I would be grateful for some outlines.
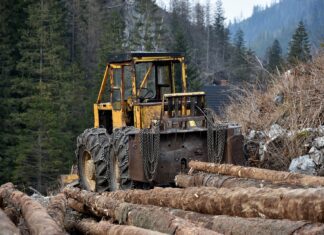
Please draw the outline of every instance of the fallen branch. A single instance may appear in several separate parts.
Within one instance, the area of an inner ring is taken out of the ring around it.
[[[78,189],[79,188],[65,188],[64,191],[68,198],[72,198],[79,202],[83,202],[92,213],[98,216],[107,216],[113,218],[114,221],[117,221],[121,224],[131,225],[170,234],[217,234],[217,233],[195,225],[183,219],[177,217],[164,210],[162,208],[151,206],[145,206],[127,203],[123,203],[117,200],[112,199],[106,196]],[[79,208],[79,206],[71,205],[72,208]],[[67,201],[70,203],[74,203],[76,201]]]
[[[0,210],[0,234],[3,235],[19,235],[21,234],[19,230],[15,225],[7,216],[2,210],[1,208]]]
[[[282,187],[299,188],[293,185],[281,184],[274,184],[270,182],[262,180],[248,179],[244,178],[240,178],[232,176],[220,175],[208,173],[199,172],[192,175],[180,174],[175,177],[175,182],[177,186],[182,188],[193,187],[201,187],[201,186],[221,188],[232,188],[239,187],[244,188],[248,187],[265,188],[263,187],[272,188],[278,188]]]
[[[1,186],[0,189],[0,196],[4,201],[8,201],[9,204],[11,204],[21,211],[24,218],[31,234],[45,235],[52,234],[58,235],[61,234],[65,234],[63,231],[48,214],[45,208],[43,207],[37,202],[33,200],[25,194],[15,189],[12,183],[8,183]]]
[[[289,184],[296,185],[317,187],[324,186],[324,177],[312,176],[300,174],[292,173],[281,171],[277,171],[265,169],[250,167],[246,167],[228,164],[218,164],[202,162],[194,161],[189,161],[189,167],[199,171],[203,171],[218,174],[227,175],[244,178],[248,178],[268,181],[274,183]]]
[[[196,187],[182,189],[176,188],[156,188],[152,190],[135,190],[108,192],[102,194],[107,197],[131,203],[147,205],[153,205],[193,211],[206,214],[238,216],[243,217],[256,217],[278,219],[303,220],[307,220],[315,222],[324,222],[324,189],[317,188],[299,189],[291,189],[281,188],[277,189],[263,188],[232,188]]]
[[[75,229],[83,234],[100,235],[161,235],[162,233],[132,226],[122,225],[116,225],[111,223],[107,221],[103,221],[97,222],[93,220],[88,219],[84,219],[74,224]]]

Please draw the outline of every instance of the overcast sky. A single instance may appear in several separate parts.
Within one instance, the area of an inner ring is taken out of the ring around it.
[[[240,19],[244,19],[250,16],[251,16],[253,8],[254,5],[258,5],[265,6],[277,1],[278,0],[222,0],[226,18],[229,20],[233,21],[234,19],[235,18]],[[168,6],[170,1],[171,0],[157,0],[157,3],[163,7]],[[194,5],[196,2],[200,2],[201,4],[205,4],[208,0],[190,0]],[[209,0],[212,7],[214,4],[215,6],[216,0]]]

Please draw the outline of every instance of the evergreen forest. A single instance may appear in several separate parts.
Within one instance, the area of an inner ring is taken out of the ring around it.
[[[163,10],[152,0],[3,0],[0,5],[0,110],[0,185],[5,182],[12,181],[23,189],[31,186],[43,193],[49,191],[59,175],[68,173],[75,159],[76,137],[85,129],[93,126],[93,115],[92,108],[97,96],[106,63],[108,54],[129,51],[177,51],[185,53],[188,70],[189,89],[193,91],[198,90],[205,84],[213,84],[217,80],[224,79],[236,84],[267,79],[264,70],[270,72],[282,71],[285,65],[310,60],[312,39],[307,37],[308,23],[301,19],[292,26],[287,57],[279,39],[267,40],[265,58],[259,58],[246,42],[245,27],[238,27],[232,34],[226,23],[225,13],[220,0],[209,2],[205,5],[198,4],[192,5],[190,0],[171,0],[169,10]]]

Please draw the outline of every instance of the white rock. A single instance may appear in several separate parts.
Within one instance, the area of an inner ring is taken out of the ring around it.
[[[255,130],[251,130],[247,136],[247,140],[248,138],[249,140],[254,139],[255,135],[256,135],[256,131]]]
[[[324,148],[324,135],[323,137],[319,137],[314,140],[313,142],[313,146],[314,146],[318,149]]]
[[[311,159],[309,155],[306,155],[293,159],[289,167],[289,171],[294,173],[298,173],[310,175],[315,175],[316,173],[316,166],[313,160],[314,159]]]
[[[259,144],[259,151],[260,161],[263,162],[265,157],[266,147],[265,143],[261,141]]]
[[[267,134],[268,136],[272,140],[276,139],[276,138],[285,134],[286,134],[286,130],[279,125],[277,124],[273,124],[270,128],[270,129]]]
[[[313,147],[312,147],[310,151],[309,150],[309,155],[313,160],[316,165],[324,165],[324,154],[319,150]]]
[[[313,146],[314,147],[311,147],[310,151],[309,149],[309,154],[314,153],[315,153],[317,149]]]
[[[320,135],[320,136],[324,136],[324,125],[322,125],[318,127],[318,131]]]

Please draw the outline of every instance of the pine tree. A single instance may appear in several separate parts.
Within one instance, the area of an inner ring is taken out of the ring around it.
[[[236,33],[235,35],[233,44],[234,48],[234,53],[236,53],[232,56],[232,60],[234,64],[234,66],[237,65],[241,65],[245,64],[245,59],[247,48],[246,50],[244,38],[244,33],[240,28]]]
[[[66,44],[65,25],[64,26],[65,12],[63,6],[62,1],[48,0],[32,1],[28,7],[28,17],[26,21],[26,27],[23,31],[21,42],[19,46],[19,50],[22,57],[19,61],[17,67],[19,74],[15,80],[15,86],[13,86],[13,92],[19,91],[19,95],[15,96],[14,102],[18,104],[19,111],[12,114],[12,121],[19,139],[17,145],[9,149],[12,156],[16,156],[15,161],[14,179],[16,183],[22,184],[31,185],[44,192],[49,185],[56,180],[56,177],[62,172],[67,171],[72,162],[73,156],[73,135],[69,115],[71,103],[69,103],[70,97],[67,91],[72,88],[72,83],[70,79],[73,77],[70,65],[70,61]]]
[[[271,47],[268,48],[267,53],[267,68],[270,72],[274,72],[277,70],[281,70],[283,65],[282,50],[281,46],[278,40],[276,39],[275,39]]]
[[[14,164],[14,155],[12,155],[8,149],[16,145],[18,141],[17,137],[14,132],[15,130],[13,127],[11,114],[17,112],[17,107],[16,103],[12,102],[12,98],[15,94],[11,93],[11,89],[14,85],[13,80],[17,73],[16,66],[20,56],[17,46],[21,39],[21,31],[25,26],[25,21],[26,15],[25,8],[28,1],[15,0],[17,1],[5,0],[1,2],[0,9],[1,12],[0,17],[0,71],[0,110],[1,108],[0,117],[0,139],[1,137],[0,146],[1,151],[0,154],[0,184],[11,180],[13,174]]]
[[[204,30],[205,14],[203,7],[200,3],[196,3],[195,8],[194,6],[195,13],[194,11],[195,15],[195,23],[198,29],[203,30]]]
[[[140,0],[136,2],[134,8],[134,12],[132,12],[132,19],[126,22],[127,26],[125,27],[133,29],[126,35],[126,47],[130,50],[155,51],[161,50],[163,47],[162,43],[165,43],[163,39],[165,31],[163,27],[163,19],[158,13],[159,8],[154,1]]]
[[[310,50],[310,46],[307,32],[305,28],[304,23],[300,21],[298,26],[293,35],[291,40],[289,44],[288,61],[291,64],[295,64],[299,61],[304,62],[309,61],[311,58]]]
[[[254,57],[254,52],[251,50],[246,48],[244,38],[244,33],[240,28],[236,33],[234,37],[233,46],[233,51],[231,57],[231,70],[232,78],[234,82],[239,82],[250,80],[250,72],[251,74],[250,65],[251,62]]]
[[[224,69],[229,58],[229,32],[227,28],[225,26],[225,21],[224,12],[221,0],[216,1],[216,8],[213,27],[213,33],[212,40],[213,38],[214,55],[213,62],[214,60],[214,65],[216,72],[220,71]]]
[[[186,30],[190,21],[185,21],[179,16],[178,12],[182,12],[182,15],[187,15],[186,9],[188,10],[187,6],[187,1],[179,1],[181,2],[174,1],[172,6],[171,21],[171,27],[172,25],[171,31],[173,35],[171,47],[167,48],[172,51],[183,52],[185,55],[187,67],[187,72],[188,90],[195,91],[201,87],[200,80],[198,74],[199,74],[198,69],[196,65],[193,60],[192,54],[193,54],[192,48],[190,45],[190,36],[189,38]],[[176,71],[178,78],[180,75],[181,71]],[[175,85],[180,88],[180,81],[176,81],[179,82]]]
[[[120,9],[111,9],[107,15],[106,19],[104,21],[103,35],[102,35],[100,43],[100,58],[101,72],[100,70],[101,74],[107,62],[107,55],[110,53],[119,53],[123,51],[125,42],[124,41],[125,36],[124,38],[125,23],[123,19],[123,15]]]

